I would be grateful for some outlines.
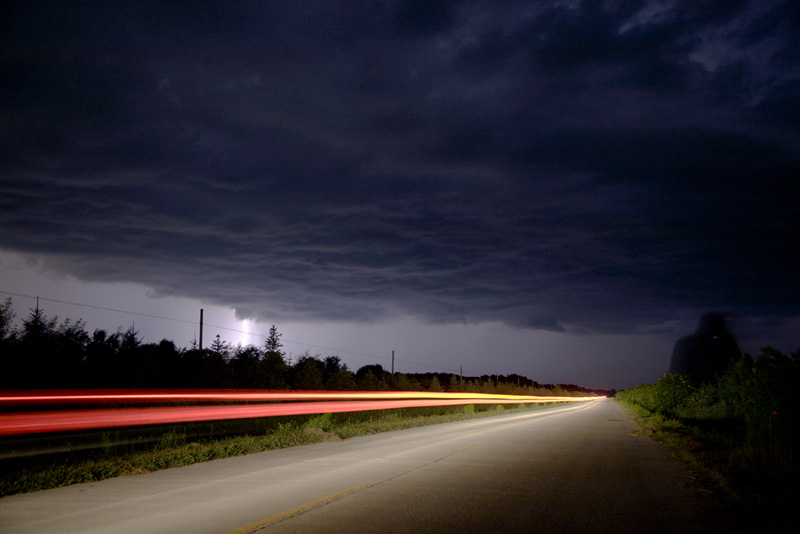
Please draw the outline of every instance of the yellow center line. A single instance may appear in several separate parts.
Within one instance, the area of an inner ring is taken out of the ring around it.
[[[488,441],[488,439],[484,439],[484,440],[465,446],[460,448],[459,450],[463,451],[478,445],[484,443]]]
[[[333,494],[282,512],[244,526],[224,534],[245,534],[256,529],[301,513],[323,505],[367,486],[369,484],[361,484]]]

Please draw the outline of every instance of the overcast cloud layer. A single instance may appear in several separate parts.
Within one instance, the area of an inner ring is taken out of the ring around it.
[[[503,322],[514,327],[575,332],[640,332],[663,325],[688,310],[720,309],[735,315],[775,319],[799,314],[800,282],[795,254],[800,193],[800,4],[794,1],[608,2],[225,2],[213,8],[173,6],[171,2],[17,3],[0,16],[0,248],[47,258],[51,268],[91,281],[142,283],[164,295],[184,296],[235,308],[240,317],[301,321],[379,321],[400,317],[435,323]]]

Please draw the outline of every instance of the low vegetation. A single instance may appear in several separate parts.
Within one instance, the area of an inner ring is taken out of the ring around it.
[[[96,434],[96,445],[44,455],[10,457],[0,461],[0,496],[52,488],[78,483],[91,482],[119,476],[145,473],[223,458],[325,441],[336,441],[357,436],[508,413],[553,407],[549,405],[470,405],[454,407],[413,408],[372,412],[361,412],[257,419],[241,421],[178,425],[162,428],[137,430],[140,440],[130,440],[131,431]]]
[[[618,392],[615,397],[641,427],[641,432],[664,444],[671,452],[685,461],[696,475],[701,486],[743,514],[744,518],[761,526],[786,524],[798,498],[800,445],[800,406],[793,391],[800,378],[800,350],[788,356],[769,346],[755,359],[745,355],[713,383],[698,384],[679,374],[666,374],[655,384],[644,384],[632,389]]]

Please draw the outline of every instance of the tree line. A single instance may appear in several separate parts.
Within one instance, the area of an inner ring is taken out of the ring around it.
[[[0,389],[114,388],[223,388],[321,390],[346,391],[350,390],[447,391],[540,395],[565,395],[590,393],[587,389],[572,385],[541,384],[520,375],[465,377],[450,373],[391,374],[379,364],[365,365],[354,372],[336,355],[324,357],[306,352],[295,358],[286,358],[276,325],[272,326],[263,345],[233,346],[216,336],[210,347],[201,349],[194,343],[188,348],[178,348],[173,341],[165,339],[157,343],[144,343],[134,327],[112,333],[97,328],[90,335],[83,320],[59,322],[57,317],[48,318],[38,305],[32,309],[19,328],[14,327],[16,316],[9,297],[0,307]]]

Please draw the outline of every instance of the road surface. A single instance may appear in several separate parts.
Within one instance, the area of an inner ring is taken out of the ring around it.
[[[701,493],[691,487],[688,472],[651,440],[630,434],[635,428],[612,399],[531,412],[425,427],[243,456],[159,472],[0,498],[0,533],[159,533],[226,534],[256,531],[260,533],[428,532],[465,534],[470,532],[615,533],[650,533],[735,532],[734,528]]]

